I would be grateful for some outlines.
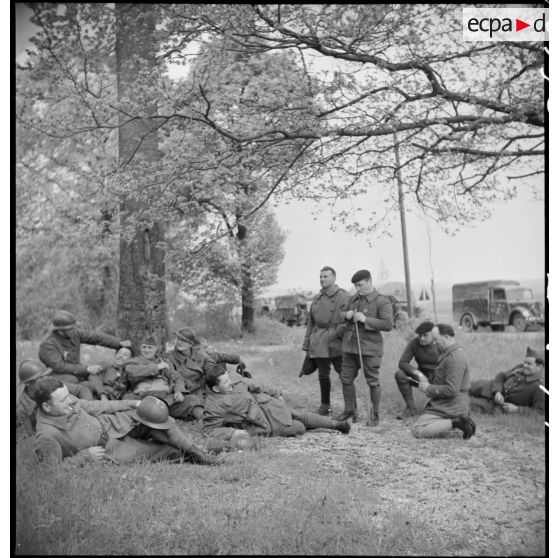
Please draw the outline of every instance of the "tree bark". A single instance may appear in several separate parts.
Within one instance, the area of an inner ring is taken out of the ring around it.
[[[247,245],[249,237],[249,229],[243,225],[238,225],[237,240],[241,274],[241,304],[242,308],[241,321],[241,330],[244,332],[255,333],[254,316],[254,304],[255,300],[254,293],[254,283],[251,266],[251,251]]]
[[[131,339],[136,349],[145,335],[151,334],[162,344],[168,337],[164,257],[165,225],[161,222],[154,222],[146,226],[138,227],[131,239],[121,235],[120,246],[120,265],[117,316],[117,328],[121,338]],[[153,36],[155,22],[151,5],[116,3],[116,48],[118,99],[125,104],[127,98],[133,98],[139,84],[138,72],[155,67],[156,42]],[[158,136],[149,120],[139,118],[126,123],[127,116],[120,112],[119,117],[118,148],[122,167],[132,167],[139,162],[155,163],[162,158],[158,146]],[[134,214],[146,208],[140,201],[127,199],[120,205],[120,216],[123,230],[133,222]],[[157,111],[156,100],[152,100],[145,106],[147,115],[154,115]]]

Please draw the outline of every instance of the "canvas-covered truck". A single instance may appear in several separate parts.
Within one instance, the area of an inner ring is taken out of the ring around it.
[[[453,320],[462,326],[463,330],[469,332],[475,330],[480,326],[489,326],[496,331],[503,331],[507,325],[511,325],[518,331],[524,331],[529,324],[545,324],[545,316],[541,302],[534,299],[532,289],[521,286],[518,281],[506,280],[491,280],[454,284],[452,288]]]
[[[312,299],[302,294],[292,294],[288,295],[278,296],[274,298],[275,308],[273,313],[273,317],[283,323],[285,323],[290,326],[298,325],[305,325],[308,310],[309,310]]]

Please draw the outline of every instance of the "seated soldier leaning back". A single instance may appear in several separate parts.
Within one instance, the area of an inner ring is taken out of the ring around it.
[[[173,350],[166,353],[165,358],[180,374],[185,384],[186,392],[184,402],[187,408],[187,418],[201,420],[203,416],[204,402],[205,374],[217,363],[224,363],[244,365],[244,363],[238,354],[213,351],[206,351],[200,348],[200,340],[192,328],[185,327],[175,332],[176,338]]]

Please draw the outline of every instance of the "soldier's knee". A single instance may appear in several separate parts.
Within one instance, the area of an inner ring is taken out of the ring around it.
[[[397,383],[408,383],[408,378],[406,374],[400,369],[399,369],[395,372],[394,376]]]

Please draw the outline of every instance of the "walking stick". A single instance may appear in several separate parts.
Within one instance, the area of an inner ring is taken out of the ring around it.
[[[370,399],[370,393],[366,381],[363,362],[359,333],[358,328],[358,322],[355,321],[355,327],[359,357],[360,361],[360,365],[362,372],[362,379],[364,387],[365,398],[368,418],[367,420],[369,421],[371,412]]]

